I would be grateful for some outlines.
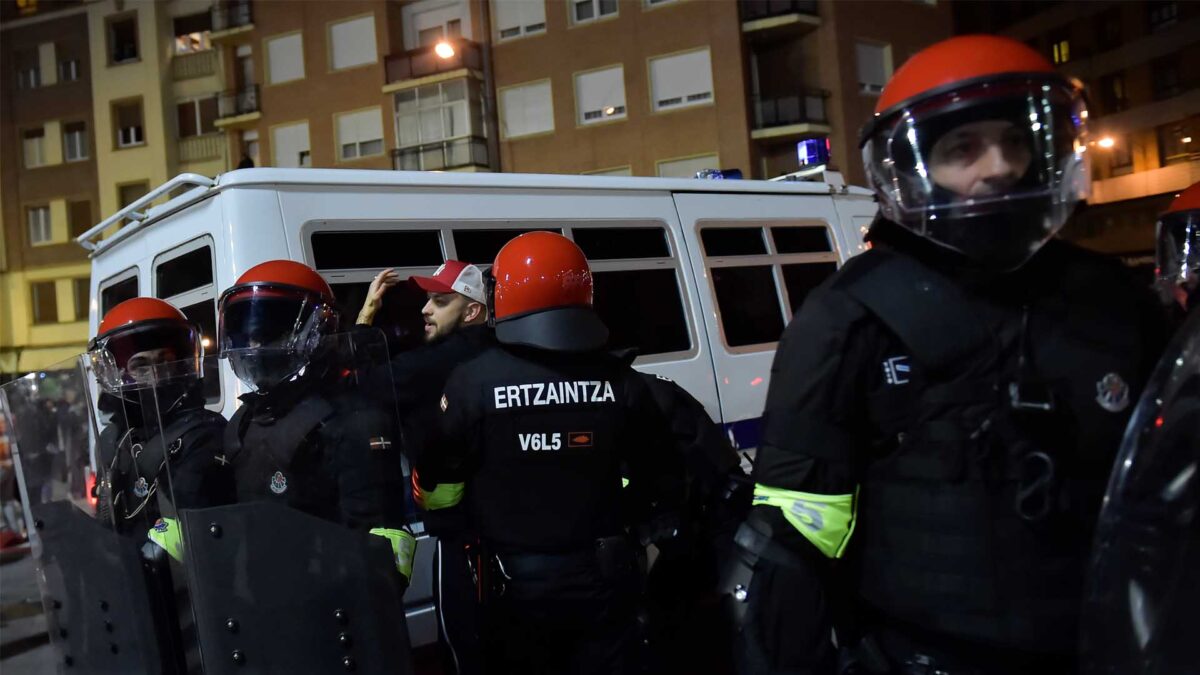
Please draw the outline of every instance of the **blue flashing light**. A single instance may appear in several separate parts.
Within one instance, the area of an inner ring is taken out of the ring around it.
[[[825,138],[811,138],[801,140],[797,142],[797,154],[799,165],[802,168],[825,164],[829,163],[830,146],[829,139]]]

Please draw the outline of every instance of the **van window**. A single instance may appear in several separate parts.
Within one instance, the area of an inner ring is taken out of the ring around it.
[[[727,223],[702,228],[699,233],[705,252],[705,261],[719,316],[721,330],[726,346],[732,348],[749,348],[777,342],[789,317],[799,309],[810,292],[837,269],[838,259],[828,225],[820,222],[808,224],[747,223],[734,227]]]
[[[102,318],[111,309],[125,300],[131,299],[139,295],[137,268],[129,268],[102,282],[99,287],[101,304],[99,317]]]
[[[522,234],[533,231],[546,231],[562,234],[562,230],[557,228],[524,228],[520,229],[469,229],[455,230],[453,234],[455,250],[455,259],[478,265],[490,266],[501,248],[512,239]]]
[[[314,232],[310,238],[314,264],[318,270],[402,267],[437,267],[444,262],[439,232],[435,230],[380,230],[351,232],[341,231],[328,231]]]
[[[387,291],[383,298],[382,305],[375,316],[372,325],[383,332],[387,340],[389,353],[393,355],[417,347],[424,342],[424,321],[420,312],[427,300],[426,293],[412,283],[400,283]],[[345,327],[353,324],[361,308],[371,282],[348,282],[330,284]]]
[[[611,259],[666,258],[671,255],[667,240],[665,228],[581,228],[573,230],[574,241],[579,246],[590,261]]]
[[[210,357],[217,353],[216,331],[217,327],[216,311],[217,291],[215,280],[212,238],[206,235],[180,245],[156,257],[153,264],[154,296],[167,301],[181,310],[187,318],[198,325],[205,354]],[[216,358],[206,358],[203,383],[206,403],[214,405],[221,403],[220,370]]]

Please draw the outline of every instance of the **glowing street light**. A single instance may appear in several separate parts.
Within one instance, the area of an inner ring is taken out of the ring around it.
[[[447,42],[443,41],[436,43],[434,51],[437,56],[443,59],[450,59],[456,54],[454,47]]]
[[[1182,138],[1181,137],[1181,142],[1185,144],[1193,142],[1192,141],[1192,137],[1190,136],[1186,136]]]
[[[1099,147],[1103,148],[1108,149],[1113,147],[1115,143],[1114,138],[1106,136],[1098,141]]]

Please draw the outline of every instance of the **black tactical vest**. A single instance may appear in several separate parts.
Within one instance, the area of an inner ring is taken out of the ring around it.
[[[881,436],[862,481],[853,553],[863,602],[884,617],[940,634],[1033,651],[1060,651],[1075,644],[1084,567],[1098,510],[1113,457],[1143,373],[1134,309],[1114,301],[1129,294],[1105,292],[1116,285],[1093,265],[1066,255],[1061,274],[1049,275],[1056,287],[1015,302],[986,299],[908,256],[877,248],[852,263],[834,286],[868,309],[905,347],[919,375],[906,389],[876,392],[867,408]]]

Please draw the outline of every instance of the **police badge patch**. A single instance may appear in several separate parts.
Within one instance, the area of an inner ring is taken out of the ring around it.
[[[145,498],[149,492],[149,487],[145,477],[139,477],[133,485],[133,492],[137,498]]]
[[[1101,379],[1096,385],[1097,394],[1096,401],[1102,408],[1110,412],[1120,412],[1127,408],[1129,403],[1129,388],[1123,379],[1115,372],[1110,372]]]
[[[153,528],[156,532],[163,533],[167,532],[169,528],[168,524],[161,518],[159,518],[154,522]]]
[[[271,478],[269,486],[270,491],[277,495],[282,495],[287,489],[287,479],[281,471],[276,471]]]

